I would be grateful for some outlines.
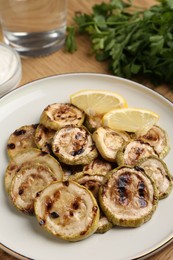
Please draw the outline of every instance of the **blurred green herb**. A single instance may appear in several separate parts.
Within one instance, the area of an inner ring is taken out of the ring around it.
[[[73,53],[77,50],[77,45],[75,35],[75,28],[71,26],[70,28],[70,26],[68,27],[67,28],[68,37],[66,37],[65,47],[68,52]]]
[[[113,74],[119,76],[129,78],[139,74],[150,76],[153,80],[160,81],[164,81],[169,83],[173,83],[173,0],[157,0],[158,4],[153,6],[146,10],[133,6],[132,1],[113,0],[108,3],[103,3],[93,6],[92,13],[88,14],[76,13],[74,18],[75,24],[68,32],[66,43],[66,50],[73,53],[77,49],[76,40],[77,34],[84,34],[88,35],[91,41],[92,51],[98,61],[109,60],[109,67]]]

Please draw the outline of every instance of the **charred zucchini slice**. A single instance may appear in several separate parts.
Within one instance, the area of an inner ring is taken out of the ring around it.
[[[154,183],[145,173],[144,170],[139,167],[138,168],[127,166],[123,166],[115,169],[105,177],[105,183],[100,187],[99,194],[99,199],[101,208],[108,219],[111,222],[115,225],[129,227],[136,227],[141,225],[147,221],[151,218],[157,206],[158,202],[157,192],[155,188]]]
[[[43,125],[41,124],[40,123],[36,129],[35,134],[35,139],[34,139],[37,146],[37,147],[43,151],[49,153],[50,155],[52,151],[51,150],[51,145],[53,137],[56,131],[49,128],[47,128]]]
[[[83,123],[85,116],[84,112],[78,108],[71,104],[67,103],[53,103],[55,104],[48,105],[43,111],[40,119],[40,123],[44,125],[46,127],[55,130],[57,130],[68,125],[79,126],[81,126]]]
[[[97,151],[91,136],[89,132],[88,132],[86,128],[82,127],[67,126],[67,127],[62,128],[58,131],[56,133],[53,139],[52,145],[52,149],[53,153],[57,156],[60,161],[66,164],[73,165],[85,164],[89,164],[92,160],[96,158],[98,155]]]
[[[37,147],[36,146],[34,139],[35,132],[37,125],[38,124],[33,124],[31,125],[26,125],[19,128],[14,131],[10,136],[7,142],[7,152],[9,157],[12,158],[19,153],[25,149]]]
[[[61,163],[62,168],[64,173],[63,176],[63,181],[66,180],[71,179],[69,180],[73,180],[73,177],[77,174],[82,172],[83,166],[84,165],[69,165]]]
[[[84,166],[83,168],[83,172],[86,173],[90,174],[91,175],[105,175],[110,171],[113,169],[113,164],[103,159],[98,157],[98,158],[95,159],[89,163],[90,164]]]
[[[116,162],[116,158],[118,150],[123,146],[125,142],[130,141],[130,137],[126,132],[120,131],[116,131],[106,127],[100,127],[94,132],[92,136],[98,150],[102,157],[106,160],[112,162]]]
[[[89,190],[90,190],[96,199],[98,199],[98,193],[99,189],[103,182],[104,178],[104,176],[102,175],[90,175],[82,172],[82,173],[77,174],[75,178],[73,180],[80,184],[84,186]]]
[[[100,127],[102,126],[102,119],[103,115],[98,115],[98,114],[94,116],[92,116],[86,115],[85,119],[84,124],[88,130],[92,133]]]
[[[157,157],[153,156],[149,156],[151,157],[140,159],[137,163],[138,166],[142,167],[145,171],[155,182],[158,193],[159,199],[162,199],[168,196],[172,190],[172,178],[170,173],[165,162]]]
[[[39,223],[42,227],[52,234],[61,238],[65,240],[71,241],[75,241],[82,240],[92,235],[96,230],[98,226],[99,216],[99,208],[97,203],[94,197],[90,191],[83,186],[75,182],[71,181],[65,181],[63,182],[55,182],[51,184],[43,190],[35,200],[35,213]]]
[[[30,148],[32,149],[27,149],[24,151],[16,155],[9,163],[6,170],[5,175],[5,185],[7,192],[9,192],[11,184],[13,178],[17,173],[20,169],[20,168],[24,166],[28,166],[31,164],[35,163],[39,163],[48,167],[55,175],[57,179],[58,180],[62,180],[63,176],[63,172],[61,166],[57,160],[53,157],[50,155],[39,150],[40,149]]]
[[[110,230],[113,226],[113,225],[103,213],[101,212],[99,221],[97,231],[96,229],[96,233],[102,234],[105,233]]]
[[[17,208],[18,209],[23,212],[29,214],[34,214],[34,200],[38,193],[49,184],[56,180],[55,174],[46,166],[41,164],[36,163],[30,164],[31,165],[21,167],[20,169],[14,177],[10,188],[10,194],[12,201]]]
[[[169,153],[170,149],[169,141],[168,136],[165,130],[162,128],[156,125],[155,125],[143,136],[138,137],[138,139],[144,141],[144,142],[148,142],[151,146],[153,146],[155,150],[161,159],[162,159]]]
[[[90,190],[98,202],[98,195],[99,189],[103,182],[104,178],[104,176],[102,175],[96,174],[98,175],[90,175],[83,172],[76,175],[76,178],[72,179],[74,180],[78,183],[84,186],[89,190]],[[96,229],[96,233],[104,233],[108,231],[112,226],[112,224],[102,212],[100,212],[100,216],[97,231]]]
[[[97,157],[97,158],[91,161],[92,162],[88,164],[81,167],[80,164],[75,170],[74,167],[69,175],[68,173],[68,177],[72,180],[74,180],[84,174],[87,175],[100,175],[104,176],[110,171],[113,169],[113,164],[109,162],[108,162],[103,159],[99,157]]]
[[[117,153],[117,161],[118,165],[135,165],[139,159],[151,156],[152,155],[157,156],[157,154],[153,147],[149,145],[149,144],[139,140],[133,140],[133,141],[126,143]]]

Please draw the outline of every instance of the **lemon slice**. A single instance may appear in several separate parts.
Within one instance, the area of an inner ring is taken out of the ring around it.
[[[133,108],[124,108],[122,109],[118,109],[110,111],[103,116],[103,125],[115,130],[122,130],[130,132],[133,132],[137,134],[137,136],[146,134],[151,128],[152,126],[156,124],[159,119],[159,114],[158,116],[155,112],[143,109]]]
[[[127,107],[127,103],[125,99],[120,95],[114,92],[107,91],[101,90],[82,90],[71,95],[70,98],[71,103],[77,107],[83,110],[88,116],[99,115],[104,114],[113,109],[122,108]]]

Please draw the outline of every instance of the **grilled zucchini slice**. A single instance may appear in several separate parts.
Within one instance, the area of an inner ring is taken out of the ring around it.
[[[85,186],[87,189],[91,191],[96,199],[98,199],[98,191],[103,182],[104,178],[104,176],[102,175],[90,175],[82,172],[82,173],[77,174],[76,176],[77,177],[72,179],[81,185]]]
[[[138,137],[138,139],[148,143],[154,148],[158,155],[160,159],[164,159],[169,152],[170,150],[170,148],[168,136],[165,130],[162,128],[156,125],[155,125],[143,136]]]
[[[69,126],[62,128],[59,131],[58,130],[54,136],[52,143],[52,150],[56,157],[57,156],[60,161],[66,164],[73,165],[85,164],[89,164],[92,160],[96,158],[98,155],[97,151],[91,136],[90,134],[85,127],[80,127]]]
[[[113,164],[99,157],[98,157],[92,161],[87,165],[84,166],[82,171],[85,173],[87,173],[91,175],[105,175],[110,171],[113,169]]]
[[[98,150],[102,157],[106,160],[112,162],[116,162],[116,158],[118,150],[123,146],[125,142],[130,141],[130,137],[126,132],[120,131],[116,131],[111,129],[107,127],[100,127],[94,132],[92,136]]]
[[[102,175],[96,174],[98,175],[93,175],[87,174],[83,172],[76,175],[76,178],[72,179],[74,180],[78,183],[84,186],[89,190],[90,190],[98,202],[98,195],[99,189],[103,182],[104,178],[104,176]],[[104,233],[108,231],[112,226],[112,224],[103,213],[101,210],[97,231],[96,229],[96,233]]]
[[[42,124],[46,127],[55,130],[57,130],[68,125],[79,126],[80,126],[83,124],[85,117],[85,113],[81,110],[73,105],[68,103],[53,103],[55,104],[48,105],[43,111],[41,115],[40,122]]]
[[[157,154],[153,147],[149,145],[149,144],[139,140],[133,140],[133,141],[126,143],[117,153],[117,161],[118,165],[135,165],[139,159],[151,156],[152,155],[157,156]]]
[[[108,219],[102,212],[103,211],[99,211],[102,213],[100,213],[100,217],[97,230],[96,229],[96,233],[102,234],[107,232],[108,231],[113,227],[113,225]]]
[[[5,174],[5,185],[7,192],[9,192],[11,184],[13,178],[17,173],[20,169],[20,168],[24,166],[28,166],[31,164],[35,163],[39,163],[48,167],[55,175],[57,179],[58,180],[62,180],[63,176],[63,172],[61,166],[57,160],[53,157],[50,155],[35,148],[29,148],[31,149],[26,149],[26,150],[18,154],[11,160],[10,161],[7,167]]]
[[[168,196],[172,190],[172,177],[164,161],[154,156],[149,156],[151,157],[141,159],[137,162],[137,166],[138,166],[142,167],[145,171],[155,182],[158,193],[159,199],[162,199]]]
[[[86,115],[85,119],[84,124],[88,130],[92,133],[100,127],[102,126],[102,121],[103,115],[97,115],[99,114],[92,116]]]
[[[21,167],[14,177],[10,188],[10,194],[13,204],[21,211],[28,214],[34,214],[34,200],[38,193],[49,184],[56,180],[55,174],[45,165],[36,163],[32,163],[29,165]]]
[[[156,209],[158,202],[157,192],[153,181],[145,174],[144,170],[139,167],[122,166],[115,169],[111,172],[106,175],[104,184],[100,187],[99,194],[99,200],[101,208],[108,219],[111,222],[115,225],[127,227],[137,227],[141,225],[150,219]]]
[[[68,241],[77,241],[82,240],[92,235],[96,230],[98,226],[99,216],[99,208],[97,203],[94,197],[90,191],[83,186],[75,182],[71,181],[62,181],[58,182],[55,182],[51,184],[42,191],[35,200],[35,213],[37,218],[40,225],[49,232],[56,236]]]
[[[36,129],[35,134],[35,138],[34,136],[35,140],[34,138],[36,144],[38,148],[45,152],[49,153],[50,154],[52,153],[51,146],[52,140],[54,136],[56,131],[46,127],[44,125],[40,124],[39,124]]]
[[[31,124],[33,125],[28,125],[22,126],[14,131],[10,136],[7,142],[7,151],[9,158],[12,158],[19,153],[25,149],[32,148],[36,147],[35,140],[34,142],[35,131],[37,127],[37,124]]]
[[[72,180],[74,179],[74,180],[84,174],[87,175],[100,175],[104,176],[110,171],[113,169],[113,164],[109,162],[105,161],[105,160],[99,157],[97,157],[97,158],[91,161],[92,162],[86,165],[84,165],[83,164],[82,169],[80,165],[77,166],[79,167],[75,169],[71,169],[72,171],[66,176]]]

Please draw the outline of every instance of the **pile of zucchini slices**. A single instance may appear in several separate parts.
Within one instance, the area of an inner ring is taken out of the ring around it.
[[[40,225],[46,230],[56,236],[69,241],[76,241],[84,239],[95,233],[103,233],[115,226],[130,227],[138,227],[150,219],[157,207],[159,200],[168,196],[172,189],[172,178],[166,165],[163,160],[169,151],[169,144],[166,132],[160,127],[156,125],[151,128],[145,136],[135,136],[135,134],[110,129],[99,124],[91,125],[92,120],[82,111],[70,103],[56,103],[47,106],[42,113],[38,124],[22,126],[14,131],[10,136],[7,143],[7,152],[10,160],[5,173],[5,187],[15,207],[26,214],[35,215]]]

